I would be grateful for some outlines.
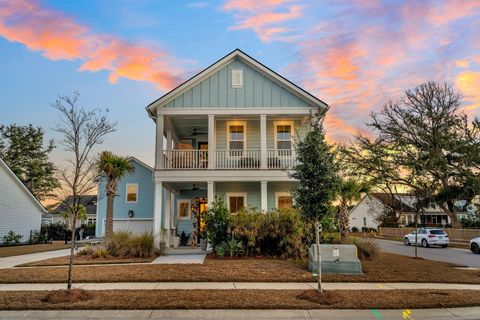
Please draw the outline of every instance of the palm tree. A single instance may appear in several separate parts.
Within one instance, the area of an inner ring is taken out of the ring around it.
[[[354,203],[359,201],[364,194],[368,194],[370,191],[370,185],[364,182],[360,182],[352,178],[350,178],[341,181],[338,188],[337,199],[339,203],[339,212],[338,210],[339,225],[341,236],[341,242],[346,244],[347,240],[349,227],[349,214],[348,210],[350,206]]]
[[[113,216],[114,198],[116,194],[118,182],[125,174],[130,173],[134,171],[134,167],[127,157],[122,157],[114,154],[108,151],[103,151],[97,161],[97,166],[99,174],[107,178],[106,187],[107,204],[105,234],[105,240],[111,240],[113,233]]]

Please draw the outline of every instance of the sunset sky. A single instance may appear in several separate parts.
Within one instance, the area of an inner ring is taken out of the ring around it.
[[[80,92],[82,106],[109,108],[112,121],[118,121],[118,130],[109,136],[103,147],[121,155],[133,155],[152,165],[154,154],[154,124],[145,111],[145,106],[181,82],[233,50],[239,48],[307,90],[331,106],[326,123],[326,131],[330,142],[348,142],[355,132],[369,134],[365,124],[371,112],[379,109],[386,100],[398,97],[402,91],[428,80],[452,82],[464,95],[464,109],[472,118],[480,107],[480,1],[440,1],[383,1],[367,0],[347,1],[255,0],[204,1],[130,0],[80,0],[72,1],[0,0],[0,124],[33,124],[44,128],[48,138],[57,139],[52,129],[58,116],[50,105],[58,95],[71,95],[76,89]],[[64,157],[60,146],[52,156],[54,161],[61,161]]]

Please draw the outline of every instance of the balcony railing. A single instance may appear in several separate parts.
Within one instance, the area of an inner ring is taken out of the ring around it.
[[[291,169],[297,164],[296,154],[294,150],[278,149],[271,149],[265,150],[266,160],[266,164],[262,165],[262,150],[256,149],[249,149],[245,150],[214,150],[214,163],[212,169],[224,170],[261,169],[277,169],[282,170]],[[208,162],[208,150],[163,150],[164,166],[163,170],[196,170],[209,169]]]

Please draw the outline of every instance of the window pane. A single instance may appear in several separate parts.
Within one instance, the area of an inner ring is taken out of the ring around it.
[[[278,209],[285,209],[292,208],[293,204],[293,201],[292,196],[279,196],[278,199]]]
[[[235,150],[243,150],[244,148],[244,142],[242,141],[230,141],[230,149]]]
[[[291,126],[289,125],[278,125],[277,128],[277,140],[290,140],[291,138]]]
[[[277,149],[285,149],[290,150],[291,148],[291,141],[277,141]]]
[[[239,211],[240,209],[244,207],[244,197],[240,196],[232,196],[230,197],[229,198],[229,203],[230,211],[231,213],[235,213]]]
[[[136,202],[137,200],[138,186],[136,185],[128,185],[127,188],[127,202]]]

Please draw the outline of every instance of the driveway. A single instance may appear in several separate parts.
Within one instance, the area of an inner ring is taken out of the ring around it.
[[[444,262],[475,268],[480,268],[480,255],[475,255],[471,253],[471,251],[465,249],[433,247],[425,248],[418,246],[418,256],[425,259]],[[382,251],[407,256],[414,256],[415,246],[405,246],[403,242],[386,240],[379,239],[375,239]]]
[[[59,257],[66,256],[70,254],[70,249],[62,249],[60,250],[55,250],[37,253],[13,256],[0,258],[0,269],[8,269],[20,264],[28,263],[46,259],[54,258]]]

